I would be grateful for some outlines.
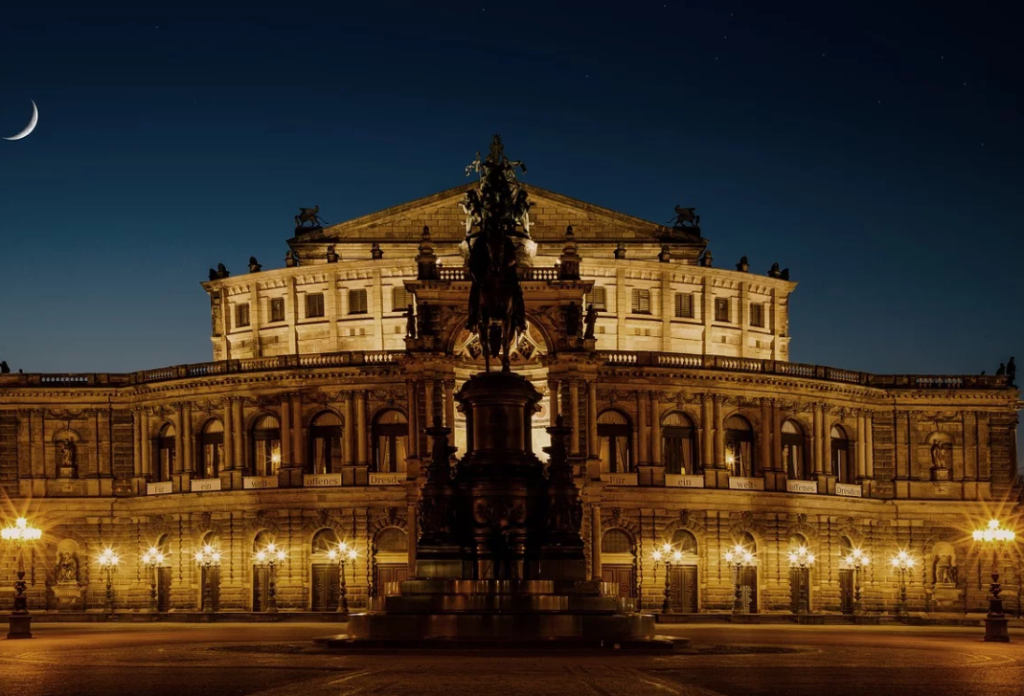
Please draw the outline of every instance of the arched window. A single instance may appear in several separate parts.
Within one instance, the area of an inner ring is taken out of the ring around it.
[[[623,530],[619,529],[610,529],[603,534],[601,548],[603,554],[633,554],[633,549],[632,539],[629,534]]]
[[[696,538],[690,531],[683,529],[678,529],[673,534],[671,541],[672,546],[684,554],[690,554],[695,555],[699,552]]]
[[[749,477],[757,475],[753,460],[753,431],[748,421],[741,416],[735,415],[728,418],[725,422],[725,454],[726,466],[731,470],[731,475],[739,477]]]
[[[331,529],[320,529],[314,536],[312,540],[311,551],[313,556],[326,556],[327,553],[339,545],[339,540],[335,531]]]
[[[161,430],[156,440],[156,448],[157,454],[155,472],[156,480],[161,482],[170,481],[175,468],[176,456],[175,429],[173,425],[167,424]]]
[[[271,532],[267,530],[262,530],[255,535],[252,550],[255,552],[265,549],[270,544],[275,542],[275,535]]]
[[[405,531],[399,528],[393,527],[383,529],[377,536],[376,541],[376,550],[378,554],[403,554],[407,553],[407,535]]]
[[[632,427],[625,415],[617,411],[611,410],[603,412],[598,418],[597,426],[600,448],[601,469],[603,473],[629,473],[633,471],[632,452]]]
[[[373,424],[373,453],[374,471],[381,473],[406,472],[406,465],[408,434],[408,423],[405,415],[394,409],[384,411],[377,416]]]
[[[783,423],[782,428],[781,442],[783,459],[788,473],[788,478],[795,480],[805,480],[809,478],[809,472],[806,464],[805,437],[801,428],[795,421],[788,420]]]
[[[281,440],[280,423],[276,417],[268,414],[258,418],[251,431],[251,447],[252,457],[251,468],[254,476],[271,476],[277,474],[281,463]]]
[[[855,483],[856,477],[855,468],[851,466],[849,454],[850,445],[845,432],[840,426],[831,426],[831,473],[835,474],[840,483]]]
[[[340,473],[343,463],[343,450],[342,446],[343,426],[341,418],[336,413],[325,411],[315,417],[309,429],[309,443],[310,451],[308,459],[309,474]]]
[[[224,449],[224,430],[222,422],[217,419],[209,419],[198,436],[198,450],[200,458],[198,474],[202,478],[216,478],[219,474],[223,465]]]
[[[693,474],[698,473],[697,460],[697,450],[695,430],[691,421],[685,414],[674,412],[666,415],[662,421],[662,449],[666,474]]]

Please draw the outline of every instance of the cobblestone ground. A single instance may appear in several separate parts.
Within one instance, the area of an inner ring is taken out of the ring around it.
[[[405,652],[393,653],[327,654],[311,646],[311,638],[337,631],[338,625],[313,624],[113,625],[38,624],[34,629],[37,637],[29,641],[0,641],[0,696],[115,696],[122,693],[155,696],[258,694],[265,696],[353,696],[357,694],[404,694],[449,696],[499,694],[556,694],[560,696],[614,696],[630,694],[838,696],[842,694],[918,696],[1020,696],[1024,682],[1024,631],[1015,631],[1011,645],[981,643],[980,630],[959,628],[750,626],[693,625],[661,627],[663,633],[689,636],[693,641],[689,649],[672,655],[597,653]]]

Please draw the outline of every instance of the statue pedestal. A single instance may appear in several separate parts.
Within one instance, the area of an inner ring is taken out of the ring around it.
[[[940,467],[931,467],[931,477],[932,481],[950,481],[950,472],[948,469]]]
[[[936,583],[932,592],[932,602],[935,611],[959,611],[962,609],[963,593],[955,584],[949,583]]]
[[[83,595],[85,589],[77,584],[68,584],[59,584],[53,587],[52,590],[56,603],[56,609],[59,611],[82,611],[84,608]]]
[[[60,466],[58,469],[59,478],[67,478],[65,479],[75,478],[76,472],[76,468],[73,466]]]

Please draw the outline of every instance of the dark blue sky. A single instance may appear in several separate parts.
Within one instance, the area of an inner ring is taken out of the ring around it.
[[[0,136],[21,131],[35,99],[42,114],[37,132],[18,142],[0,141],[0,358],[25,371],[124,371],[210,359],[208,300],[199,283],[219,260],[238,273],[251,253],[269,267],[281,266],[296,207],[319,203],[323,217],[333,223],[462,183],[463,166],[499,131],[511,155],[529,163],[528,182],[647,219],[668,221],[676,204],[697,207],[718,266],[730,266],[745,253],[760,274],[777,260],[801,283],[792,300],[792,360],[881,372],[989,372],[1024,344],[1020,271],[1024,132],[1021,42],[1024,14],[1011,3],[717,2],[464,3],[335,3],[333,11],[299,4],[79,3],[6,11],[0,31]]]

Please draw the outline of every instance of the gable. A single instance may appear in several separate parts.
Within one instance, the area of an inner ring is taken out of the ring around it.
[[[439,193],[335,225],[301,234],[289,242],[300,245],[307,242],[321,244],[366,241],[406,241],[418,240],[425,225],[429,227],[434,242],[459,242],[465,237],[465,216],[459,205],[466,191],[478,184],[472,182]],[[682,233],[669,227],[617,212],[536,187],[524,184],[533,204],[531,211],[531,237],[538,242],[562,242],[567,226],[572,225],[578,242],[650,241],[661,240],[704,246],[704,241],[697,233]]]

